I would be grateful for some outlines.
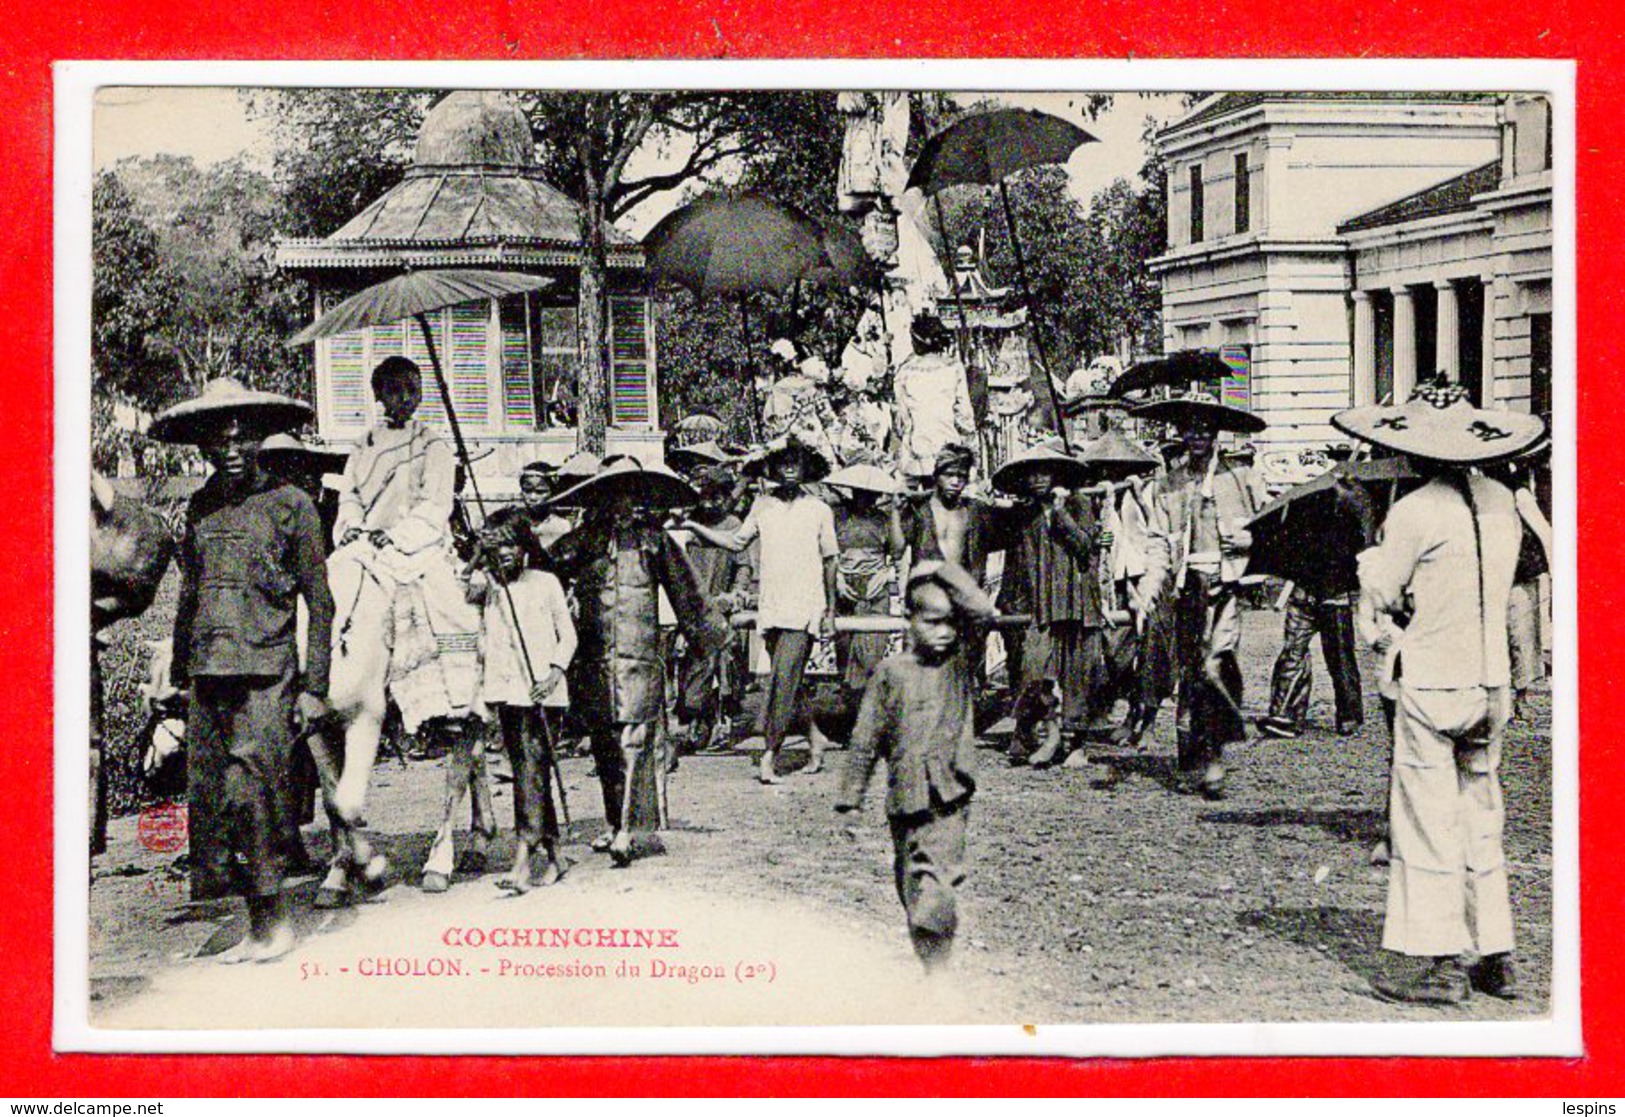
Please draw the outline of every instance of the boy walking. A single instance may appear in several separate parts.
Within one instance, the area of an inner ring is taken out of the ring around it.
[[[257,450],[267,434],[299,425],[309,417],[310,407],[287,397],[250,390],[232,379],[209,383],[200,397],[172,408],[152,424],[153,438],[198,445],[214,470],[187,507],[180,563],[182,578],[173,643],[172,681],[190,694],[187,730],[192,899],[209,901],[238,891],[247,898],[249,937],[220,957],[222,962],[271,961],[293,949],[294,936],[287,899],[282,894],[288,799],[282,787],[289,774],[296,717],[308,726],[325,715],[333,605],[325,576],[320,519],[307,494],[260,471]],[[296,652],[296,608],[302,597],[308,612],[308,654],[302,678]]]
[[[561,717],[568,705],[565,677],[578,641],[563,589],[555,575],[537,568],[543,553],[522,510],[504,509],[494,514],[482,531],[479,567],[470,573],[468,599],[483,606],[481,641],[482,675],[480,701],[497,719],[513,772],[516,851],[511,872],[497,886],[516,895],[558,882],[565,872],[559,854],[560,829],[553,799],[553,742],[546,709]],[[532,857],[539,849],[546,859],[540,871],[532,873]],[[442,824],[449,837],[449,816]]]
[[[912,647],[879,663],[865,693],[835,808],[840,814],[859,810],[877,761],[885,759],[888,769],[887,812],[893,839],[895,885],[906,912],[912,946],[928,973],[939,972],[949,960],[958,923],[956,889],[962,881],[969,805],[974,789],[973,666],[967,651],[980,645],[969,630],[994,616],[993,604],[963,569],[951,564],[926,562],[915,566],[905,593]]]

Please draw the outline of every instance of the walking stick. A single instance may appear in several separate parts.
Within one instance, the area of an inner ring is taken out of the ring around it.
[[[485,517],[485,506],[476,475],[434,341],[425,314],[414,314],[430,357],[431,365],[452,433],[456,453],[464,468],[467,479],[483,521]],[[529,687],[533,689],[537,681],[527,643],[508,584],[498,581],[510,615]],[[555,756],[553,767],[562,802],[565,792]],[[565,811],[567,821],[568,810],[566,804]]]

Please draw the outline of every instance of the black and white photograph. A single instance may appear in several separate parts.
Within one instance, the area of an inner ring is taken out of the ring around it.
[[[1534,64],[1292,67],[1185,64],[1110,74],[1079,66],[797,67],[802,86],[717,64],[600,64],[577,86],[558,65],[353,66],[295,85],[273,65],[85,64],[59,76],[58,409],[59,492],[91,491],[87,558],[60,558],[58,641],[83,676],[59,678],[58,797],[57,1047],[64,1050],[1562,1054],[1579,1052],[1573,571],[1572,70]]]

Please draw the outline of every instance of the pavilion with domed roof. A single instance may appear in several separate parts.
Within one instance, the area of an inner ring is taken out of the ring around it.
[[[559,462],[576,449],[576,386],[582,359],[576,327],[578,282],[582,259],[580,207],[539,175],[530,123],[519,107],[498,91],[460,91],[445,96],[424,117],[412,164],[401,182],[327,237],[283,240],[276,251],[277,266],[307,277],[315,290],[317,316],[358,290],[406,270],[445,267],[493,269],[548,276],[553,282],[536,293],[452,307],[428,317],[478,474],[497,492],[511,490],[520,467],[538,458]],[[657,406],[654,330],[642,249],[625,232],[607,226],[610,347],[613,363],[606,450],[658,461],[662,445]],[[369,385],[371,368],[390,355],[405,354],[429,371],[428,352],[416,323],[395,324],[326,338],[315,344],[316,409],[320,434],[331,443],[352,444],[378,418]],[[438,394],[427,384],[420,416],[441,425],[446,421]]]

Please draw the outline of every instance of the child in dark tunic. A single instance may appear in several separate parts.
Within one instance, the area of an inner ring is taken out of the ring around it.
[[[939,971],[949,961],[957,925],[956,887],[962,882],[969,805],[974,789],[973,667],[966,650],[979,646],[971,627],[992,618],[993,604],[963,569],[948,563],[917,564],[909,579],[906,594],[911,648],[878,664],[867,687],[835,808],[842,813],[859,810],[877,761],[885,759],[888,769],[887,811],[894,844],[894,872],[897,891],[906,911],[912,946],[929,973]]]

